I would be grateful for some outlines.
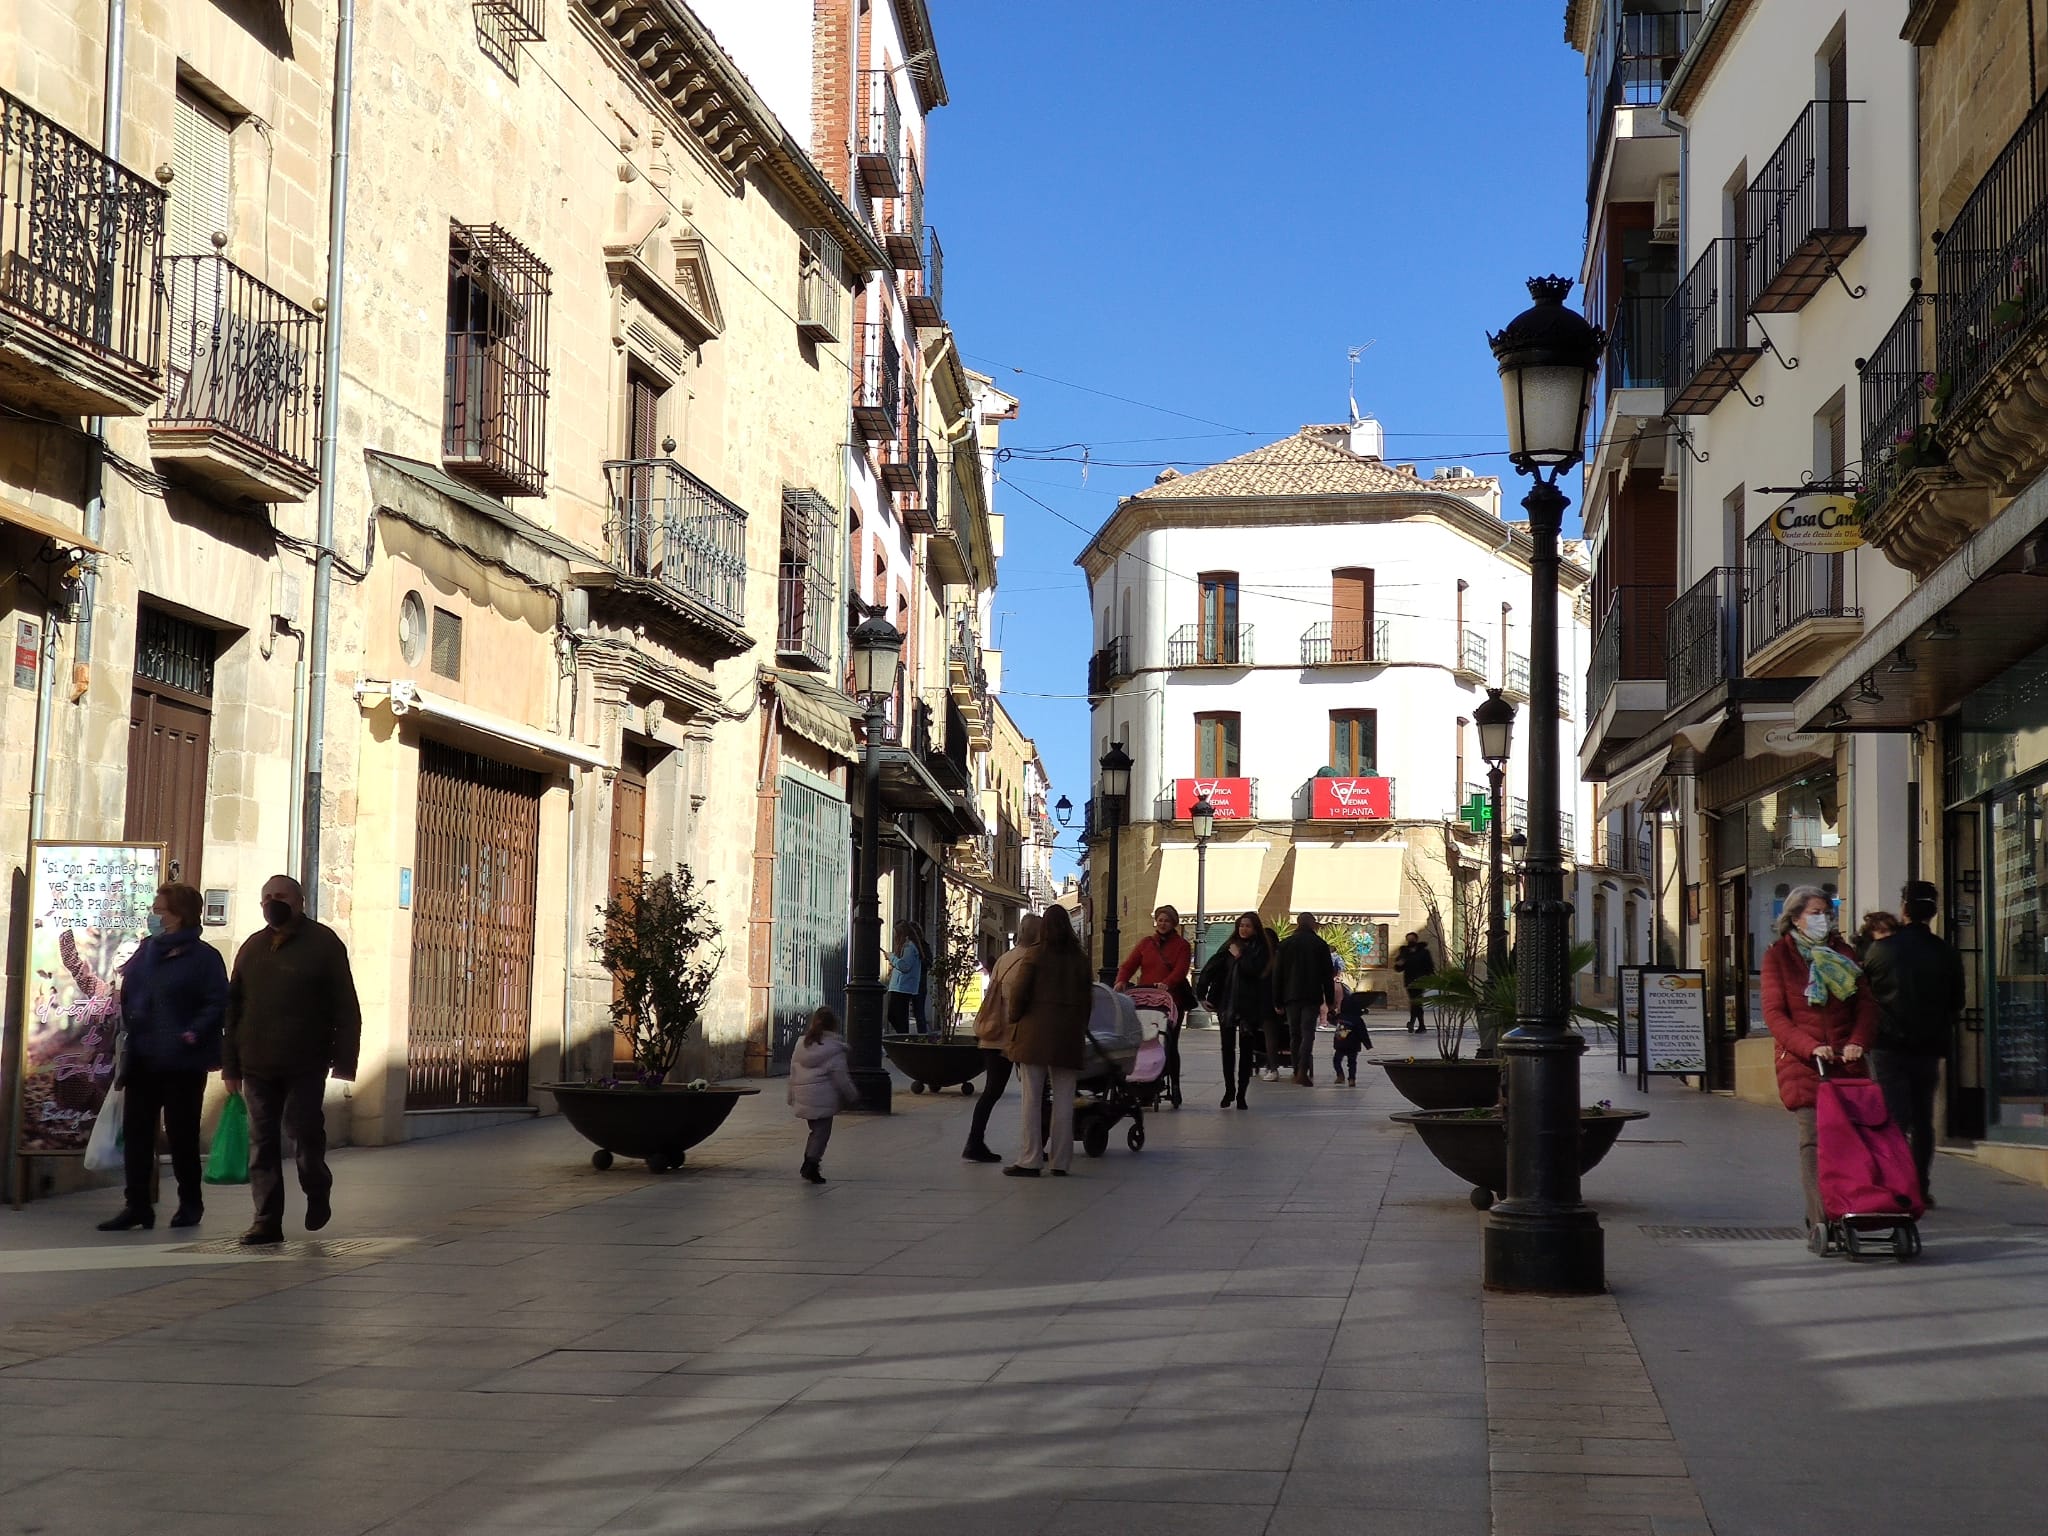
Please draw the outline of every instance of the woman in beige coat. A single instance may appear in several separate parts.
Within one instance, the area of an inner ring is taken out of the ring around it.
[[[1011,1032],[1003,998],[1017,965],[1039,942],[1042,919],[1035,913],[1026,913],[1019,921],[1016,945],[996,961],[985,986],[975,1025],[985,1071],[984,1084],[973,1112],[970,1133],[962,1155],[965,1160],[983,1163],[1001,1162],[1001,1156],[988,1147],[985,1134],[994,1107],[1007,1088],[1014,1071],[1005,1050]]]
[[[1011,1029],[1004,1054],[1021,1071],[1023,1104],[1018,1161],[1005,1169],[1006,1176],[1038,1178],[1043,1150],[1049,1145],[1053,1175],[1066,1177],[1072,1160],[1075,1092],[1084,1060],[1087,1023],[1092,1003],[1092,978],[1088,959],[1075,934],[1068,911],[1056,905],[1045,913],[1038,946],[1024,951],[1005,979],[1002,1007]],[[1048,1133],[1038,1110],[1049,1078],[1052,1092],[1052,1119]]]

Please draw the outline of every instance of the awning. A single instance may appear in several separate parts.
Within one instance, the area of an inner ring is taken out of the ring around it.
[[[366,713],[384,703],[395,717],[416,714],[454,728],[458,735],[481,739],[485,751],[494,746],[510,746],[538,756],[598,768],[610,766],[609,760],[598,750],[505,717],[423,691],[410,682],[365,680],[355,690],[358,704]]]
[[[1264,893],[1261,874],[1267,851],[1266,843],[1232,843],[1209,844],[1201,907],[1206,914],[1232,913],[1262,909]],[[1162,849],[1158,883],[1152,906],[1171,904],[1187,916],[1197,912],[1198,850],[1191,844],[1171,844]]]
[[[776,669],[763,669],[773,682],[785,724],[791,731],[850,764],[860,760],[860,746],[851,725],[858,716],[857,708],[849,698],[802,674]]]
[[[1296,844],[1293,851],[1294,871],[1286,911],[1355,916],[1396,916],[1400,915],[1406,844],[1375,842],[1323,846]]]
[[[2024,568],[2023,546],[2048,523],[2048,475],[2043,475],[1938,566],[1798,698],[1790,723],[1800,728],[1848,731],[1902,731],[1941,715],[2016,662],[2048,644],[2048,580]]]
[[[948,868],[944,872],[945,879],[996,904],[1020,910],[1028,909],[1030,902],[1026,894],[1013,888],[1006,887],[993,880],[971,875]]]
[[[1678,728],[1673,734],[1675,746],[1697,757],[1705,752],[1729,720],[1729,712],[1722,708],[1696,722]]]
[[[94,553],[105,553],[103,546],[92,542],[57,519],[12,501],[0,499],[0,521],[42,536],[61,546]]]
[[[1664,776],[1673,748],[1667,745],[1654,753],[1647,759],[1608,781],[1601,789],[1598,802],[1603,814],[1647,797],[1659,779]]]

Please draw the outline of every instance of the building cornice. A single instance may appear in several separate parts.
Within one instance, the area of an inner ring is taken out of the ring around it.
[[[1954,14],[1958,0],[1913,0],[1900,34],[1901,38],[1916,46],[1931,46]]]
[[[1290,526],[1334,526],[1428,520],[1466,537],[1492,555],[1529,570],[1534,546],[1526,528],[1503,522],[1461,498],[1442,493],[1424,491],[1257,498],[1235,497],[1152,500],[1136,497],[1123,500],[1074,561],[1092,579],[1103,575],[1139,534],[1166,528],[1210,527],[1227,529]],[[1591,572],[1568,557],[1560,563],[1560,590],[1575,591],[1591,580]]]
[[[1576,51],[1590,55],[1594,21],[1598,11],[1598,0],[1568,0],[1565,10],[1564,31],[1566,40]]]
[[[1755,8],[1756,0],[1721,0],[1703,18],[1691,44],[1666,84],[1662,109],[1663,117],[1676,125],[1690,113],[1699,95],[1705,90],[1746,19]]]
[[[899,23],[907,52],[913,60],[922,54],[927,56],[909,71],[917,88],[922,108],[927,113],[948,104],[949,100],[939,58],[927,0],[898,0]]]

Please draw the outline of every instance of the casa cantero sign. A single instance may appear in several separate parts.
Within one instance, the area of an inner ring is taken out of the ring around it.
[[[1824,554],[1847,552],[1864,544],[1860,512],[1851,496],[1828,493],[1809,493],[1793,497],[1770,516],[1770,529],[1775,538],[1782,546],[1805,553]]]

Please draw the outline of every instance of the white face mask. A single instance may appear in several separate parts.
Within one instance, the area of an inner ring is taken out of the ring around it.
[[[1817,941],[1826,938],[1830,928],[1829,916],[1824,912],[1809,912],[1800,919],[1802,929],[1809,938]]]

